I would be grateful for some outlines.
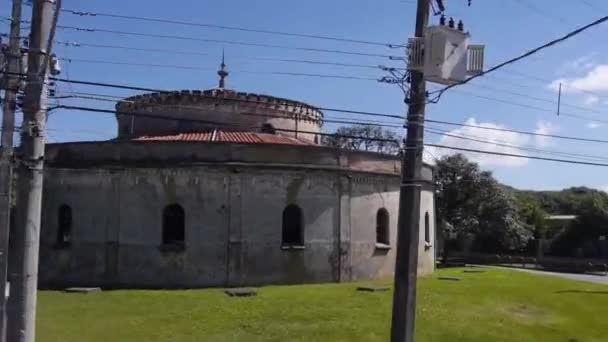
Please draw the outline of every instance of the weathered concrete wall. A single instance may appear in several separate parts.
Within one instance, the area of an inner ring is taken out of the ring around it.
[[[428,187],[421,190],[421,202],[419,226],[420,227],[419,234],[419,252],[418,267],[419,273],[427,274],[433,272],[435,268],[435,262],[436,258],[435,249],[436,240],[435,223],[436,218],[435,197],[433,189]],[[429,242],[425,242],[425,214],[428,214],[429,218]]]
[[[350,155],[324,149],[313,152],[294,149],[291,158],[283,157],[277,165],[248,162],[194,163],[172,167],[153,165],[126,167],[134,160],[125,157],[125,151],[134,159],[140,158],[136,152],[147,152],[136,143],[140,149],[116,151],[111,148],[103,149],[87,164],[73,163],[84,156],[90,146],[84,144],[84,151],[69,145],[50,146],[48,167],[45,172],[40,280],[42,286],[65,285],[93,285],[139,287],[196,287],[344,281],[384,277],[393,274],[397,225],[399,178],[395,173],[378,173],[394,167],[393,160],[368,154],[367,163],[361,154]],[[161,248],[163,207],[173,203],[179,203],[185,210],[185,250],[168,251]],[[288,203],[300,205],[304,216],[304,249],[281,250],[282,211]],[[63,203],[73,209],[72,243],[63,249],[55,247],[58,226],[57,211]],[[376,212],[382,207],[389,211],[391,250],[376,249]],[[434,267],[433,247],[426,248],[422,240],[420,250],[420,273],[430,273]],[[421,221],[428,210],[434,227],[433,193],[427,189],[422,192]],[[235,146],[229,156],[261,158],[244,147],[242,151]],[[262,147],[264,158],[273,158]],[[424,223],[421,223],[421,241],[424,237]],[[67,153],[59,151],[66,146],[72,149]],[[221,146],[210,144],[214,153]],[[116,167],[121,159],[125,167]],[[200,153],[195,148],[187,153]]]

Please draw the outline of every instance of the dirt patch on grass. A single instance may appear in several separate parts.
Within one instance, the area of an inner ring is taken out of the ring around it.
[[[548,313],[540,308],[533,306],[525,304],[520,304],[518,305],[502,307],[497,310],[499,314],[505,315],[523,323],[539,323],[546,322],[550,319]]]

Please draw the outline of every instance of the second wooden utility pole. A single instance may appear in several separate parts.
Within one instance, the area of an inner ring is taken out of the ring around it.
[[[395,272],[391,335],[391,342],[414,342],[415,336],[416,289],[418,263],[420,206],[421,194],[421,179],[425,106],[426,102],[426,86],[423,71],[410,70],[411,74],[411,82],[407,120],[407,132],[404,155],[402,163],[402,174],[398,223],[397,251]],[[415,33],[415,37],[424,38],[428,23],[430,0],[418,0]]]
[[[33,4],[31,24],[30,43],[28,54],[28,68],[23,109],[23,122],[21,132],[21,145],[19,149],[18,168],[17,217],[13,239],[15,252],[11,256],[11,294],[9,302],[8,340],[12,342],[35,342],[35,334],[40,225],[45,139],[44,135],[47,111],[47,92],[46,79],[54,34],[60,8],[61,0],[35,0]]]

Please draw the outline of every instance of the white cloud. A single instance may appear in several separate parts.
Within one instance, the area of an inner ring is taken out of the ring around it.
[[[575,72],[579,73],[582,72],[587,71],[595,66],[596,64],[592,55],[586,55],[588,56],[583,56],[573,60],[565,62],[559,70],[563,73]]]
[[[437,164],[436,163],[437,156],[432,152],[435,152],[435,148],[433,147],[425,147],[423,151],[423,162],[433,165]]]
[[[561,82],[562,86],[562,91],[565,92],[577,93],[582,92],[597,92],[608,91],[608,64],[601,64],[593,66],[590,70],[587,71],[585,75],[581,77],[565,78],[557,79],[550,83],[548,87],[553,90],[557,91]]]
[[[440,145],[493,152],[528,156],[529,154],[526,150],[518,149],[518,147],[536,147],[540,148],[552,145],[549,137],[538,136],[532,137],[514,132],[486,129],[481,129],[473,127],[461,127],[443,134],[436,144]],[[491,167],[518,167],[527,166],[529,158],[512,157],[455,150],[431,147],[425,147],[423,158],[426,162],[434,163],[434,159],[447,155],[461,153],[471,160],[486,168]],[[554,134],[559,131],[559,127],[552,123],[541,120],[537,122],[536,134]],[[465,123],[466,125],[502,129],[510,129],[506,126],[489,122],[479,122],[474,118],[469,118]],[[468,138],[463,139],[458,137]]]
[[[583,101],[584,105],[589,106],[593,106],[599,103],[600,102],[600,98],[597,96],[593,95],[589,95],[585,97]]]
[[[594,129],[602,127],[604,125],[595,122],[591,122],[587,124],[587,127],[591,129]]]
[[[448,134],[453,136],[442,135],[437,144],[441,145],[494,152],[503,153],[526,155],[525,151],[522,151],[512,147],[457,138],[456,136],[465,136],[468,138],[486,141],[490,141],[506,145],[522,145],[529,142],[529,137],[517,133],[501,131],[487,130],[470,127],[463,127],[452,130]],[[498,166],[507,167],[519,167],[527,165],[529,159],[525,158],[512,157],[444,149],[440,148],[427,147],[424,149],[438,158],[445,155],[460,153],[464,154],[469,159],[478,163],[483,167],[494,167]],[[492,128],[507,128],[504,126],[492,123],[477,122],[474,118],[470,118],[464,124]]]
[[[545,134],[543,135],[554,134],[559,131],[559,127],[549,122],[543,121],[541,120],[537,122],[537,127],[535,131],[536,134]],[[551,141],[549,137],[543,136],[535,136],[535,142],[538,147],[545,147],[551,145]]]

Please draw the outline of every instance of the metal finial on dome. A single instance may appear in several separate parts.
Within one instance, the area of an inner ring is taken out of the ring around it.
[[[219,84],[219,88],[222,89],[225,87],[225,78],[229,75],[228,71],[225,70],[226,65],[225,62],[224,54],[224,50],[222,50],[222,56],[221,69],[217,72],[218,76],[220,76]]]

